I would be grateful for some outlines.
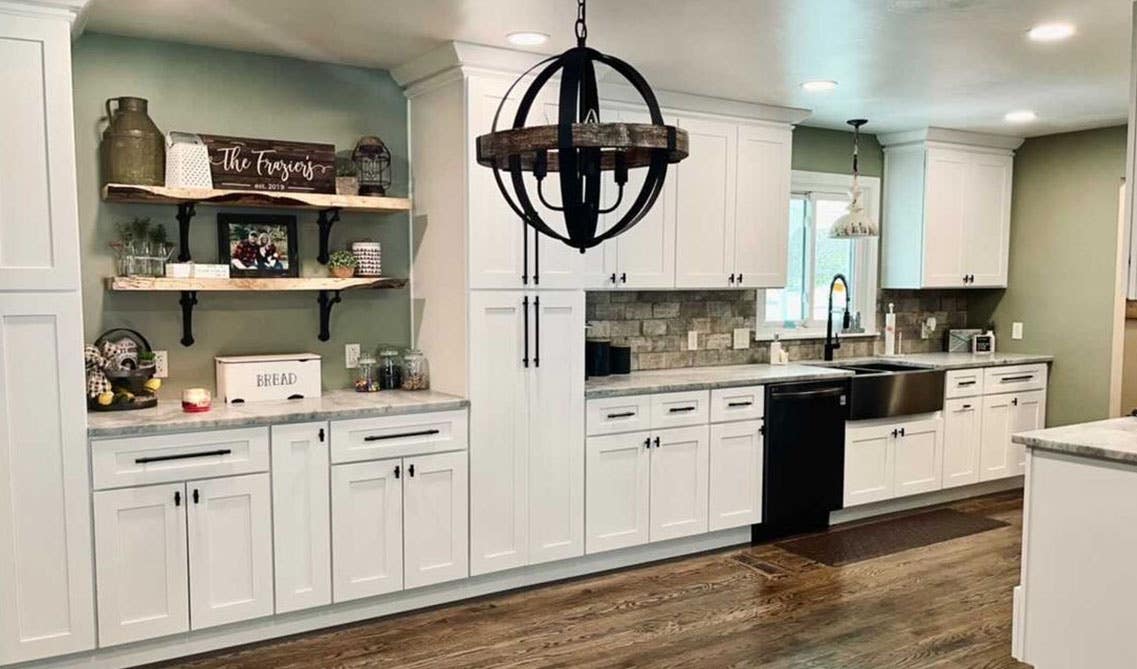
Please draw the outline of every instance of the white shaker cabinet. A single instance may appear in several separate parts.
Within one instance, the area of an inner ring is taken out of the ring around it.
[[[981,397],[945,399],[943,412],[944,418],[943,488],[947,488],[978,483],[980,476],[980,459],[982,432],[981,407],[983,401]]]
[[[882,288],[967,288],[1006,287],[1007,279],[1013,161],[1013,149],[1021,145],[1022,139],[979,135],[933,128],[922,131],[880,136],[885,149],[882,237]]]
[[[943,437],[943,420],[937,416],[929,419],[907,421],[898,428],[898,432],[894,439],[894,496],[903,496],[941,489],[942,483]]]
[[[275,596],[275,611],[281,613],[332,603],[328,431],[327,422],[301,424],[272,426],[271,431],[272,453],[272,478]]]
[[[333,600],[339,602],[396,591],[403,588],[403,518],[402,459],[391,459],[333,466],[331,476],[333,559]]]
[[[588,554],[647,543],[650,535],[649,518],[650,509],[651,435],[647,432],[640,432],[588,438],[586,445],[586,508],[587,528],[586,547]]]
[[[738,149],[738,125],[731,122],[698,118],[680,117],[678,125],[689,133],[689,156],[673,168],[677,182],[676,286],[680,288],[730,287],[728,279],[734,271],[734,235]]]
[[[866,426],[850,425],[846,427],[845,461],[844,468],[844,507],[890,499],[894,495],[893,476],[895,469],[895,453],[892,442],[892,424],[873,424]]]
[[[666,429],[654,432],[650,471],[650,541],[657,541],[706,532],[708,524],[708,488],[709,434],[706,425]]]
[[[468,573],[468,490],[467,451],[457,451],[404,458],[403,464],[406,472],[403,488],[403,505],[404,587],[411,588],[434,584],[466,577]]]
[[[787,266],[787,242],[790,195],[792,132],[788,127],[772,126],[740,125],[738,129],[737,172],[734,225],[731,243],[734,276],[733,286],[747,288],[780,288],[785,286]]]
[[[764,454],[764,436],[762,419],[710,425],[708,510],[710,531],[760,523],[762,518],[762,497]]]
[[[844,506],[848,507],[936,490],[942,487],[943,437],[943,418],[937,413],[893,419],[874,419],[849,422],[846,427],[844,487]]]

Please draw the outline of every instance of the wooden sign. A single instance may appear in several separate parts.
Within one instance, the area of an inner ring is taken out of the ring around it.
[[[199,135],[208,148],[213,187],[217,189],[285,191],[335,194],[335,145],[208,135]]]

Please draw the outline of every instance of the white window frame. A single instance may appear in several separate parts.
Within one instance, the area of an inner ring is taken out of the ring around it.
[[[852,287],[854,304],[861,312],[863,333],[851,334],[843,337],[874,336],[878,335],[876,322],[879,279],[879,238],[869,238],[857,241],[856,255],[854,261],[858,271]],[[810,323],[802,324],[795,328],[787,328],[780,322],[765,322],[765,290],[758,290],[757,295],[756,326],[755,339],[760,340],[771,340],[776,333],[782,339],[802,339],[825,338],[825,324]],[[846,174],[793,170],[791,178],[791,195],[806,195],[810,193],[848,193],[852,186],[852,176]],[[880,222],[881,178],[860,176],[859,180],[862,191],[863,203],[869,216]],[[812,257],[806,260],[812,264]]]

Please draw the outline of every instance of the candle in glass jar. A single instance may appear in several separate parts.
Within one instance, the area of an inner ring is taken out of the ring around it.
[[[185,412],[202,412],[209,411],[211,406],[211,395],[210,391],[204,388],[188,388],[182,391],[182,407]]]

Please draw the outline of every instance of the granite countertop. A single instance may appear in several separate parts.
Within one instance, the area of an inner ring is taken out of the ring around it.
[[[631,374],[589,378],[586,382],[586,398],[592,399],[649,393],[672,392],[788,382],[822,380],[848,377],[853,375],[852,371],[797,364],[780,365],[752,364],[744,365],[682,368],[636,372]]]
[[[1013,441],[1033,449],[1062,453],[1099,460],[1137,464],[1137,418],[1125,417],[1032,431],[1013,435]]]
[[[872,356],[840,359],[833,361],[799,361],[799,364],[824,366],[845,365],[867,362],[880,362],[884,361],[901,365],[910,365],[915,368],[929,368],[946,370],[972,368],[990,367],[1053,362],[1053,356],[1041,354],[1001,353],[988,354],[931,352],[885,356]]]
[[[250,427],[301,422],[357,418],[459,409],[468,406],[469,401],[460,397],[433,391],[414,391],[388,390],[375,393],[359,393],[352,390],[334,390],[325,392],[320,398],[249,403],[240,405],[226,405],[215,401],[211,411],[200,413],[184,413],[178,399],[163,398],[157,407],[135,411],[91,412],[87,413],[88,437],[92,439],[133,436],[215,429]]]

